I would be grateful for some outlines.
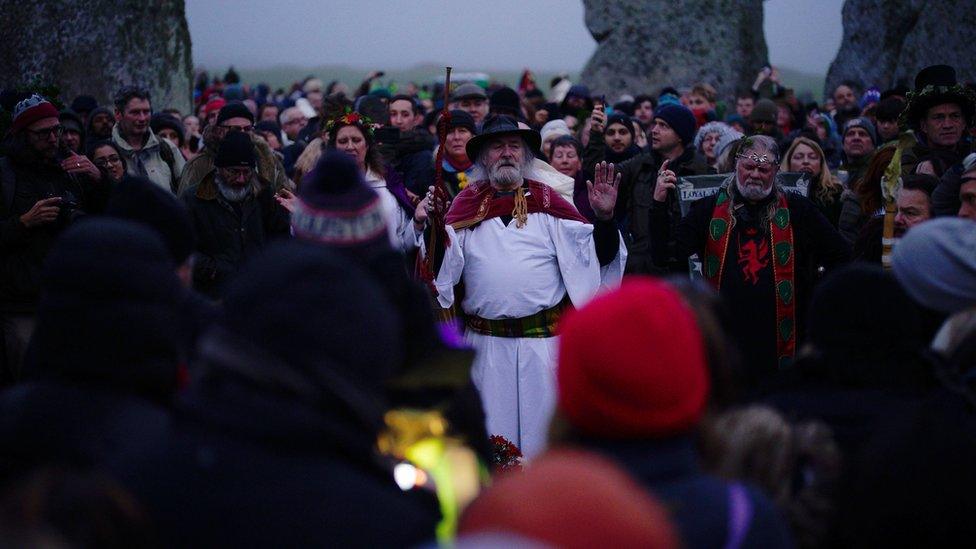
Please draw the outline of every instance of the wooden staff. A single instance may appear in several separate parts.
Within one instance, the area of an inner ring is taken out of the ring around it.
[[[420,266],[420,277],[425,281],[435,297],[438,295],[433,283],[436,273],[434,273],[434,256],[436,252],[438,242],[443,242],[444,249],[450,245],[450,241],[445,224],[447,202],[450,196],[443,175],[443,157],[451,115],[449,105],[452,66],[447,66],[444,90],[444,102],[438,125],[439,144],[435,159],[435,174],[433,194],[431,198],[432,206],[428,215],[428,222],[430,226],[426,250]]]

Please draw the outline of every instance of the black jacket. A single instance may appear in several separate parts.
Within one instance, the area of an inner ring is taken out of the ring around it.
[[[190,187],[181,196],[191,217],[197,237],[197,249],[194,255],[193,280],[195,289],[211,297],[217,297],[221,286],[237,273],[247,259],[261,249],[274,237],[289,235],[289,214],[276,202],[270,186],[254,178],[251,183],[253,188],[260,189],[235,205],[225,200],[218,191],[214,173],[210,173],[199,185]]]
[[[92,181],[85,177],[70,177],[58,165],[33,160],[29,153],[20,152],[1,159],[3,196],[0,206],[0,312],[30,313],[35,310],[39,294],[40,271],[44,260],[60,233],[75,220],[86,213],[95,213],[104,208],[111,187],[104,181]],[[55,222],[28,228],[21,223],[20,216],[26,213],[41,199],[62,196],[60,215]]]
[[[391,465],[378,460],[374,449],[377,436],[334,399],[310,400],[264,382],[208,369],[178,404],[176,427],[156,452],[132,461],[120,477],[146,507],[163,539],[164,547],[308,547],[326,545],[338,547],[391,547],[414,546],[433,540],[435,526],[440,517],[435,499],[428,493],[402,491],[394,482]],[[260,365],[248,369],[261,372]]]
[[[737,263],[735,242],[738,234],[754,225],[737,221],[730,238],[720,294],[728,305],[742,353],[746,388],[753,390],[777,370],[775,319],[775,302],[770,262],[763,269],[764,276],[753,286],[744,285]],[[802,341],[804,321],[808,304],[821,267],[828,270],[850,260],[850,247],[830,223],[808,199],[792,193],[786,193],[794,237],[795,257],[795,286],[797,341]],[[678,273],[687,274],[689,256],[696,253],[703,259],[709,227],[718,195],[713,195],[693,203],[687,216],[672,230],[670,213],[665,204],[656,203],[651,212],[654,260],[662,267],[670,266]],[[673,242],[672,251],[666,245]]]
[[[12,480],[39,467],[58,466],[85,470],[94,469],[112,470],[119,464],[152,448],[170,428],[170,416],[166,409],[141,397],[94,386],[47,379],[15,385],[0,394],[0,483]]]
[[[658,172],[663,160],[654,150],[640,154],[617,166],[621,179],[615,211],[615,217],[624,235],[628,248],[628,254],[626,269],[627,273],[661,273],[662,269],[653,262],[651,257],[653,244],[650,224],[651,210]],[[678,176],[704,175],[713,172],[705,161],[692,147],[688,147],[681,156],[668,166]],[[670,222],[673,227],[681,218],[680,207],[675,193],[670,192],[667,201]]]

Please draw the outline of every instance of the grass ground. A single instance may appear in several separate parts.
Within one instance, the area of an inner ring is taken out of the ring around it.
[[[309,75],[314,75],[327,83],[333,80],[339,80],[354,88],[359,84],[369,69],[335,65],[311,67],[282,65],[257,69],[237,69],[244,82],[251,83],[266,82],[274,88],[287,87]],[[389,70],[381,80],[383,84],[414,82],[421,84],[443,80],[444,67],[435,65],[418,65],[404,70]],[[808,74],[782,66],[780,71],[783,84],[794,89],[799,96],[807,94],[819,100],[826,76]],[[454,72],[485,72],[494,80],[513,86],[517,83],[521,70],[489,70],[455,67]],[[534,74],[544,90],[548,90],[548,83],[556,73],[551,71],[539,71]],[[575,81],[579,75],[578,71],[568,73],[571,79]],[[220,73],[227,69],[221,67]]]

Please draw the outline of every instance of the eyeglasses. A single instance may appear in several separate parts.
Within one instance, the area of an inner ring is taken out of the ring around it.
[[[93,163],[98,167],[106,167],[110,164],[117,164],[121,163],[121,159],[119,155],[113,154],[108,156],[102,157],[95,159]]]
[[[48,128],[44,128],[39,130],[26,130],[37,139],[45,139],[53,135],[60,137],[63,133],[64,127],[60,125],[56,125]]]
[[[251,133],[253,129],[252,125],[241,126],[227,125],[221,125],[219,126],[229,132],[240,131],[246,133]]]
[[[237,168],[221,168],[228,179],[249,179],[253,173],[253,169],[248,167],[239,167]]]

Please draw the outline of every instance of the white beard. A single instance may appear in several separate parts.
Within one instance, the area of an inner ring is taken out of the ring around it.
[[[519,167],[507,166],[501,166],[497,164],[489,168],[488,173],[489,181],[494,185],[504,187],[510,187],[518,185],[522,182],[522,171]]]
[[[217,181],[218,190],[225,200],[236,203],[244,200],[250,192],[250,184],[247,184],[241,187],[234,187],[227,185],[221,181]]]
[[[763,188],[757,185],[748,185],[741,182],[736,178],[736,187],[740,195],[747,200],[755,202],[762,200],[769,196],[774,186],[771,183],[768,188]]]

